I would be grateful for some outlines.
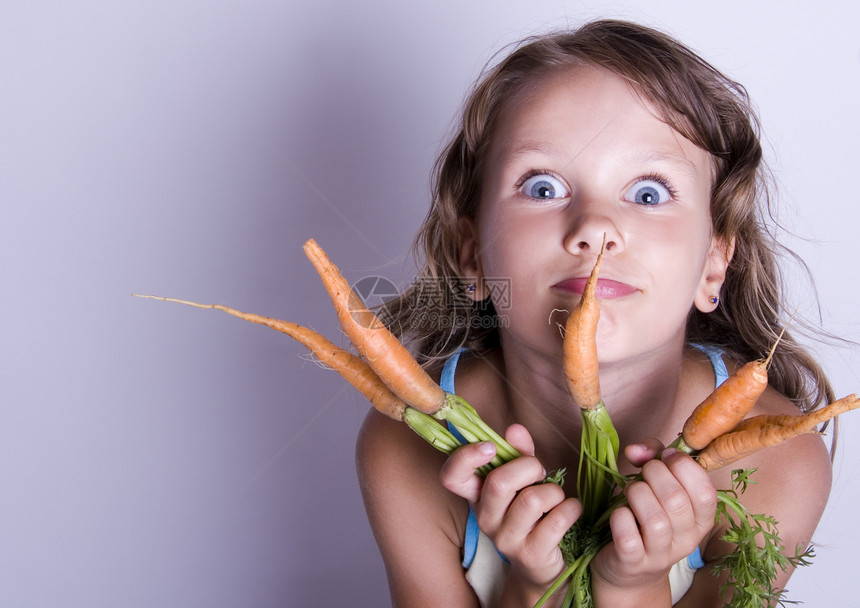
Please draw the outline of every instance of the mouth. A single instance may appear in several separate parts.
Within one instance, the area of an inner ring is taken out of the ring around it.
[[[608,279],[598,279],[596,289],[596,295],[598,299],[614,299],[628,296],[638,291],[638,289],[628,284]],[[581,278],[568,279],[554,285],[553,288],[562,291],[578,295],[582,294],[587,281],[587,277],[579,277]]]

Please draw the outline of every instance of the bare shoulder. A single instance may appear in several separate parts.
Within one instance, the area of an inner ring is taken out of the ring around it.
[[[503,429],[513,421],[508,418],[506,406],[508,399],[507,390],[508,384],[505,378],[504,365],[500,352],[491,351],[480,356],[474,356],[468,353],[460,359],[456,373],[456,392],[468,402],[477,410],[484,421],[497,430]]]
[[[449,605],[469,606],[474,597],[465,579],[460,562],[465,523],[468,511],[466,503],[443,488],[439,481],[439,472],[446,457],[425,442],[405,424],[371,410],[364,422],[357,441],[356,462],[359,481],[369,521],[386,566],[393,603],[397,606],[430,606],[441,598]],[[439,579],[447,581],[443,590],[438,584]]]
[[[411,518],[434,519],[438,524],[457,523],[451,510],[458,510],[458,499],[446,491],[437,480],[446,456],[434,449],[410,429],[405,423],[393,420],[371,409],[367,416],[358,437],[356,449],[356,463],[360,486],[366,503],[376,511],[402,511],[406,506]],[[443,529],[452,544],[456,544],[461,531],[460,527],[443,525]],[[444,509],[444,516],[440,517],[439,509]]]
[[[787,547],[794,548],[789,542],[808,543],[826,505],[832,482],[831,458],[823,436],[816,433],[807,433],[791,439],[780,445],[765,449],[735,464],[732,468],[756,468],[756,484],[749,492],[749,500],[760,504],[779,521]],[[754,408],[752,414],[800,415],[800,411],[784,396],[772,389],[767,389]]]

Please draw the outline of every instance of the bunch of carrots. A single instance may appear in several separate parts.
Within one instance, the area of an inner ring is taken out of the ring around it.
[[[462,445],[443,422],[455,425],[469,443],[491,441],[497,446],[495,459],[476,472],[481,476],[521,454],[482,420],[472,406],[460,397],[443,391],[392,333],[368,310],[324,251],[311,239],[304,244],[304,251],[316,269],[335,306],[342,329],[357,350],[358,356],[337,346],[319,334],[303,326],[226,307],[155,296],[138,296],[216,310],[283,332],[307,347],[322,364],[335,370],[383,414],[402,421],[438,450],[449,454]],[[564,374],[571,397],[580,407],[583,427],[576,489],[585,511],[560,544],[568,566],[535,607],[540,606],[565,583],[569,583],[564,606],[576,608],[592,607],[589,566],[591,560],[611,539],[608,523],[610,513],[625,501],[619,490],[633,479],[618,473],[619,440],[600,393],[595,335],[599,316],[595,286],[603,254],[601,250],[579,303],[569,315],[564,332]],[[821,423],[860,405],[857,395],[850,395],[822,409],[801,415],[745,417],[767,385],[767,359],[745,364],[694,410],[673,446],[694,456],[707,471],[715,470],[766,447],[776,445],[802,433],[813,432]],[[782,594],[771,586],[779,568],[808,563],[809,551],[786,555],[776,532],[776,522],[770,517],[748,513],[737,497],[749,482],[751,471],[735,471],[733,489],[719,491],[717,516],[730,524],[724,538],[738,547],[716,566],[728,572],[727,587],[732,590],[731,608],[768,606]],[[562,484],[562,475],[551,475],[551,480]]]

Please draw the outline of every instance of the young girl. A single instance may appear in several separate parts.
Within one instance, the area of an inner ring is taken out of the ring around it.
[[[564,385],[559,321],[575,305],[604,240],[605,251],[598,288],[601,316],[597,335],[602,393],[625,450],[623,473],[643,472],[643,480],[626,488],[630,507],[616,510],[611,519],[612,540],[590,565],[596,607],[721,606],[727,601],[708,563],[729,550],[714,522],[717,488],[730,488],[730,470],[707,473],[687,455],[658,451],[674,439],[691,410],[739,365],[767,353],[782,330],[776,247],[763,224],[765,198],[757,124],[743,89],[672,38],[642,26],[616,21],[597,21],[576,30],[527,40],[482,78],[468,100],[459,129],[438,162],[433,206],[418,239],[426,264],[419,281],[387,310],[391,324],[448,391],[462,395],[525,456],[496,469],[482,481],[473,471],[493,458],[492,444],[467,445],[445,459],[404,425],[371,411],[358,440],[358,469],[368,514],[387,568],[393,602],[396,606],[532,606],[565,567],[558,543],[582,511],[572,481],[564,487],[540,483],[546,472],[578,463],[580,416]],[[773,515],[787,549],[807,546],[824,508],[831,484],[829,455],[821,438],[809,434],[751,456],[737,465],[759,469],[742,502],[753,512]],[[752,413],[791,414],[834,399],[822,370],[789,335],[784,335],[769,370],[771,385]],[[775,586],[782,588],[792,572],[781,572]]]

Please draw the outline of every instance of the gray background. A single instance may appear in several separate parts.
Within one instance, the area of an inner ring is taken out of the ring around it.
[[[131,298],[136,291],[225,304],[310,325],[336,340],[340,335],[326,295],[300,249],[305,238],[316,237],[352,280],[377,273],[399,283],[413,276],[407,248],[427,208],[429,170],[467,88],[492,53],[519,37],[602,15],[631,18],[669,30],[747,86],[762,113],[768,158],[780,182],[782,222],[805,238],[788,238],[811,267],[821,294],[823,327],[846,338],[859,341],[857,255],[860,48],[856,2],[743,2],[698,3],[675,0],[613,3],[561,1],[314,2],[163,0],[143,2],[8,0],[0,6],[0,407],[0,605],[13,607],[122,606],[234,607],[388,605],[384,573],[363,512],[354,471],[353,442],[367,405],[335,376],[301,359],[302,349],[282,335],[215,313]],[[857,504],[860,499],[860,414],[845,417],[832,497],[819,531],[817,564],[791,579],[791,597],[813,606],[860,606],[856,593]],[[814,345],[841,395],[860,390],[858,348]],[[797,281],[796,307],[815,316],[808,287]]]

